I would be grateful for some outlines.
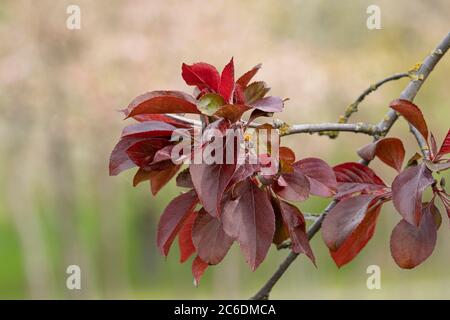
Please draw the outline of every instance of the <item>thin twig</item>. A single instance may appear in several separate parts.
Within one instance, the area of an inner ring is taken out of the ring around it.
[[[338,123],[347,123],[352,115],[358,111],[358,107],[361,102],[371,93],[375,91],[380,87],[385,84],[389,82],[401,79],[407,77],[411,77],[411,70],[410,72],[398,73],[390,76],[379,81],[365,89],[358,97],[356,100],[347,107],[344,114],[339,119]],[[331,138],[337,138],[339,131],[332,131],[325,134]]]
[[[417,94],[423,83],[428,77],[431,72],[442,57],[448,50],[450,46],[450,32],[446,36],[437,47],[424,61],[413,78],[401,94],[400,98],[412,101]],[[287,258],[284,260],[275,272],[265,284],[251,299],[259,300],[268,299],[272,289],[292,263],[297,257],[299,255],[291,251]],[[398,115],[394,110],[390,110],[386,115],[386,116],[377,126],[379,130],[383,133],[382,136],[386,135],[397,119]],[[317,221],[311,225],[308,231],[308,238],[311,239],[320,229],[323,221],[327,213],[336,205],[337,201],[333,200],[327,207]],[[423,146],[423,138],[413,130],[418,141],[419,145]],[[365,161],[361,160],[360,163],[368,165],[370,161]],[[379,137],[374,138],[378,139]]]

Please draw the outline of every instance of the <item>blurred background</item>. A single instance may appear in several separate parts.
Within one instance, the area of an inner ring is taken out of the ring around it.
[[[208,269],[198,288],[193,286],[189,262],[180,265],[176,244],[166,261],[158,252],[155,242],[156,223],[164,207],[178,191],[173,182],[153,198],[146,183],[133,188],[131,171],[116,177],[108,177],[109,154],[127,122],[116,110],[124,107],[138,94],[157,89],[190,90],[181,79],[181,64],[206,61],[220,68],[234,55],[237,75],[243,73],[259,62],[264,64],[256,78],[268,82],[274,95],[291,98],[279,118],[291,123],[335,122],[348,105],[369,85],[394,73],[406,71],[422,60],[449,31],[450,4],[447,0],[419,1],[316,1],[312,0],[296,1],[182,1],[168,0],[134,1],[40,0],[2,0],[0,7],[0,298],[128,298],[146,299],[247,298],[257,291],[288,253],[272,248],[266,260],[255,273],[250,271],[236,245],[221,264]],[[444,217],[435,252],[425,263],[413,270],[399,270],[389,254],[389,234],[401,217],[389,205],[384,205],[374,238],[352,263],[339,269],[334,264],[319,234],[312,242],[317,260],[317,270],[304,256],[295,262],[273,291],[272,298],[296,299],[347,298],[450,298],[450,256],[449,221]],[[448,130],[450,111],[450,56],[445,56],[417,96],[416,103],[422,107],[430,127],[440,143]],[[355,149],[371,140],[367,137],[343,132],[337,140],[307,135],[290,136],[285,141],[300,157],[322,156],[332,165],[357,159]],[[409,80],[403,79],[385,86],[367,98],[351,121],[378,122],[386,112],[388,103],[397,97]],[[399,120],[390,135],[404,138],[408,158],[418,150],[404,120]],[[82,291],[66,289],[66,267],[72,264],[80,265],[82,274]],[[81,9],[81,30],[66,29],[66,7],[76,3]],[[382,30],[368,30],[366,9],[371,3],[381,7]],[[368,290],[366,268],[374,264],[381,267],[381,290]],[[303,212],[319,213],[329,201],[314,198],[298,205]],[[395,172],[377,160],[372,165],[389,184]]]

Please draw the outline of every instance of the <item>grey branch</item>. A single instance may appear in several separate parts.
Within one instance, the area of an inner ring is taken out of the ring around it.
[[[373,84],[367,88],[359,95],[357,99],[346,108],[344,115],[339,118],[339,123],[347,123],[352,115],[358,111],[358,107],[361,102],[371,93],[375,91],[380,87],[385,84],[389,82],[401,79],[407,77],[411,77],[411,70],[410,72],[398,73],[385,78]],[[337,138],[339,131],[332,131],[324,134],[328,135],[331,138]]]
[[[445,37],[432,53],[426,58],[418,70],[415,75],[401,94],[400,98],[411,101],[415,98],[423,83],[428,77],[431,72],[442,57],[446,53],[450,47],[450,32]],[[285,260],[281,264],[275,272],[264,285],[251,299],[259,300],[268,299],[272,289],[293,262],[299,255],[291,251]],[[308,231],[308,238],[311,239],[320,230],[323,220],[330,210],[338,203],[334,199],[327,207],[317,220],[312,224]],[[390,110],[382,121],[377,126],[379,131],[383,132],[385,136],[398,118],[397,112]],[[412,131],[422,149],[422,150],[426,150],[422,147],[427,144],[417,131],[413,127]],[[361,161],[359,162],[368,165],[370,161]],[[378,139],[379,137],[374,138]]]
[[[291,126],[287,126],[286,130],[282,131],[280,135],[282,136],[299,133],[322,133],[330,131],[342,131],[358,133],[362,133],[374,136],[381,133],[376,125],[373,125],[365,123],[348,124],[332,123],[321,123],[319,124],[296,124]],[[182,116],[170,114],[165,115],[169,117],[187,124],[199,127],[202,125],[202,122],[198,120],[184,117]],[[279,128],[286,124],[283,123],[278,124],[274,124],[274,127]],[[256,127],[259,124],[255,124]]]
[[[380,133],[377,126],[365,123],[348,124],[346,123],[324,123],[320,124],[298,124],[288,127],[288,129],[280,134],[282,136],[293,134],[304,133],[314,133],[325,134],[330,131],[339,132],[347,132],[362,133],[374,136]]]

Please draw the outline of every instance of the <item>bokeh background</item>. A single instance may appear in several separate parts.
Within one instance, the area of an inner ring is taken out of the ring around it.
[[[288,253],[274,248],[256,272],[250,272],[236,245],[220,265],[209,269],[197,289],[193,285],[189,263],[179,265],[177,247],[173,247],[167,260],[160,256],[155,243],[155,232],[158,218],[167,202],[180,191],[171,183],[156,197],[152,197],[146,184],[132,188],[132,171],[116,177],[108,177],[108,157],[125,123],[117,110],[124,107],[138,94],[155,89],[188,90],[180,75],[181,62],[207,61],[221,68],[234,55],[238,75],[261,61],[264,65],[257,78],[269,82],[274,95],[291,98],[280,118],[290,123],[334,122],[349,103],[370,84],[391,74],[408,70],[427,55],[449,30],[450,3],[446,0],[420,1],[317,1],[313,0],[295,1],[199,1],[153,0],[149,1],[25,0],[2,0],[0,7],[0,298],[143,298],[147,299],[246,298],[254,294]],[[400,270],[389,255],[389,233],[400,218],[390,205],[385,205],[379,220],[375,237],[353,262],[339,270],[331,260],[320,236],[312,241],[318,268],[302,257],[296,261],[272,293],[272,298],[300,299],[335,298],[450,298],[450,256],[449,221],[444,218],[435,252],[425,263],[413,270]],[[442,140],[449,126],[450,106],[450,57],[446,55],[423,87],[416,99],[438,141]],[[367,137],[343,132],[335,142],[325,137],[302,135],[288,137],[285,143],[295,149],[299,157],[322,156],[331,164],[356,160],[355,149],[371,140]],[[388,102],[397,97],[408,81],[404,79],[387,85],[366,99],[353,121],[379,122],[386,111]],[[78,264],[82,271],[82,291],[66,290],[66,266]],[[400,120],[390,134],[404,138],[408,157],[418,150],[405,122]],[[366,267],[379,264],[382,272],[382,290],[366,289]],[[366,29],[366,9],[372,3],[381,7],[382,30]],[[71,3],[81,7],[81,30],[68,30],[66,8]],[[326,206],[327,200],[313,198],[299,205],[304,212],[318,213]],[[375,160],[373,165],[389,183],[395,172]]]

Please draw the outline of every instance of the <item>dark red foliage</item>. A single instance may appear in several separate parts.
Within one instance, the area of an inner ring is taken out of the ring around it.
[[[408,269],[416,267],[418,265],[428,258],[432,253],[436,243],[438,226],[436,223],[436,217],[441,215],[439,212],[433,201],[427,204],[423,204],[421,209],[422,213],[422,218],[418,226],[413,225],[405,220],[401,220],[394,229],[391,236],[390,245],[392,255],[395,261],[400,267]]]
[[[340,267],[353,260],[372,238],[383,203],[391,200],[402,218],[391,234],[391,251],[394,259],[401,268],[412,268],[423,262],[433,251],[442,217],[434,199],[440,199],[450,219],[450,201],[443,179],[438,183],[432,174],[450,168],[450,130],[439,148],[433,135],[429,131],[420,108],[409,101],[398,99],[389,105],[408,121],[425,139],[429,150],[421,161],[418,155],[403,168],[405,149],[399,138],[383,138],[362,147],[358,153],[367,163],[376,157],[399,172],[390,188],[369,166],[354,162],[343,163],[331,168],[323,159],[309,158],[297,160],[294,151],[287,147],[280,147],[278,154],[274,153],[272,143],[266,150],[246,155],[246,160],[258,160],[254,163],[238,163],[236,155],[232,163],[225,164],[204,162],[183,167],[181,160],[194,158],[217,142],[226,150],[239,151],[248,147],[253,125],[257,134],[261,129],[276,130],[271,124],[255,125],[254,120],[261,117],[268,117],[283,110],[284,99],[267,95],[270,89],[264,81],[251,81],[262,66],[256,66],[235,80],[234,62],[232,58],[220,73],[213,65],[201,62],[182,66],[182,76],[187,85],[195,87],[193,94],[176,91],[154,91],[138,96],[122,112],[137,122],[126,127],[111,154],[109,166],[110,176],[134,167],[138,167],[133,179],[133,186],[150,180],[151,191],[154,195],[176,176],[176,186],[189,189],[171,200],[161,216],[157,231],[157,245],[165,257],[177,235],[181,263],[193,256],[192,269],[195,285],[209,266],[217,264],[223,260],[233,243],[237,242],[249,266],[254,270],[263,262],[272,243],[280,245],[289,240],[293,252],[306,255],[315,265],[315,258],[309,243],[305,220],[299,207],[287,201],[305,201],[312,195],[323,197],[334,197],[336,203],[323,221],[322,235],[334,261]],[[205,129],[200,142],[172,159],[172,152],[182,143],[172,137],[174,132],[189,137],[196,129],[191,123],[169,114],[188,114],[200,116]],[[421,198],[429,186],[434,196],[429,203]],[[208,141],[208,133],[214,129],[223,134],[212,141]],[[231,139],[225,134],[227,129],[233,129],[238,134]],[[275,171],[268,174],[263,170],[275,162]],[[248,123],[241,119],[248,111]]]
[[[403,144],[401,140],[397,138],[384,138],[369,144],[363,147],[358,150],[358,154],[361,158],[365,160],[370,161],[377,157],[386,164],[397,170],[399,172],[401,171],[405,155],[405,150]]]

